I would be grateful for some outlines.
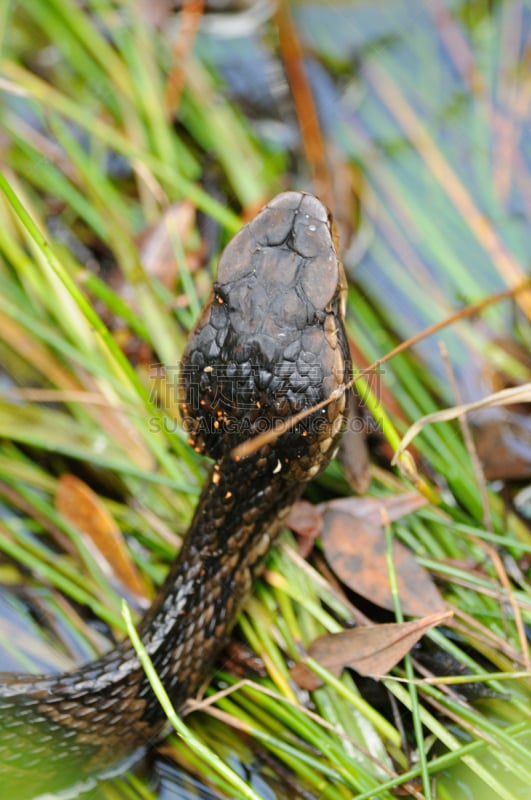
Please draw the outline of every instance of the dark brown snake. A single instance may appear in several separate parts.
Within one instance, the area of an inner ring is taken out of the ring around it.
[[[339,392],[332,402],[250,456],[236,461],[231,453],[236,444],[329,397],[349,379],[351,364],[342,321],[346,288],[343,269],[336,252],[330,217],[321,202],[310,194],[287,192],[279,195],[234,237],[221,256],[214,288],[186,347],[181,366],[180,387],[181,410],[195,449],[215,459],[181,550],[155,600],[139,624],[139,634],[177,710],[196,693],[209,674],[251,586],[260,563],[286,515],[307,482],[323,470],[333,456],[346,421],[348,396]],[[108,770],[130,754],[158,740],[166,720],[128,639],[98,659],[70,673],[48,676],[0,674],[0,795],[21,800],[68,787]]]

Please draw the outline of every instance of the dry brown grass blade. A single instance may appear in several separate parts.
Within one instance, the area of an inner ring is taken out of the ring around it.
[[[204,0],[184,0],[180,17],[180,25],[178,33],[175,38],[173,48],[174,63],[169,72],[166,84],[165,97],[165,109],[169,117],[176,116],[186,79],[186,63],[191,55],[204,11]]]
[[[295,27],[292,22],[288,3],[284,1],[279,4],[276,16],[281,52],[290,85],[299,125],[303,145],[308,163],[311,167],[314,186],[317,194],[329,208],[333,208],[333,193],[329,174],[326,163],[325,146],[311,89],[306,74],[304,66],[304,52]]]
[[[425,425],[437,422],[453,420],[468,412],[485,408],[518,404],[524,402],[531,402],[531,383],[526,383],[521,386],[508,388],[488,395],[480,400],[444,409],[425,416],[416,421],[408,430],[402,439],[400,445],[393,458],[392,464],[396,465],[407,447]]]

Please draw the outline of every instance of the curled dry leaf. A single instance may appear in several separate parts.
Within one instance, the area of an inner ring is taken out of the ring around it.
[[[444,622],[448,622],[452,617],[452,610],[446,610],[418,620],[401,623],[393,623],[358,627],[333,634],[326,634],[313,641],[308,650],[308,655],[338,677],[346,666],[355,670],[361,675],[376,678],[384,676],[403,658],[429,629]],[[315,674],[301,662],[292,672],[292,676],[301,688],[314,689],[318,685]]]
[[[392,611],[394,607],[389,580],[386,556],[386,542],[384,529],[362,518],[333,507],[331,503],[323,516],[324,522],[322,536],[323,547],[328,562],[338,577],[350,588],[375,604]],[[418,564],[412,552],[396,540],[393,544],[393,557],[397,579],[399,597],[403,612],[408,615],[421,617],[431,613],[439,613],[445,610],[446,606],[429,573]]]
[[[120,530],[98,496],[81,480],[71,474],[64,474],[59,478],[55,502],[57,510],[70,522],[87,535],[110,567],[113,573],[130,592],[139,598],[146,598],[146,588],[137,570],[130,557]]]

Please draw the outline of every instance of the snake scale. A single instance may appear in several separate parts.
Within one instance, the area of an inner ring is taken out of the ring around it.
[[[138,632],[177,710],[196,693],[208,675],[251,588],[253,579],[281,524],[306,483],[324,469],[333,456],[346,422],[349,392],[336,392],[349,380],[351,365],[343,323],[346,281],[336,250],[331,219],[321,201],[309,194],[291,191],[278,195],[231,240],[220,258],[216,283],[184,350],[179,381],[180,407],[192,447],[215,460],[182,547],[154,601],[139,624]],[[166,720],[128,639],[97,659],[69,673],[43,676],[0,673],[0,784],[5,796],[19,800],[43,796],[84,782],[113,768],[131,754],[158,740]],[[234,459],[234,446],[333,395],[333,401],[248,457]]]

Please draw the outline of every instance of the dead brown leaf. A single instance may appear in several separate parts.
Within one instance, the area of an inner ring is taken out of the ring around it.
[[[368,523],[377,526],[392,522],[427,505],[428,501],[424,496],[417,492],[412,491],[406,493],[376,497],[350,497],[338,498],[319,505],[318,509],[323,512],[327,510],[340,510],[356,517],[361,518]]]
[[[323,523],[322,512],[319,507],[304,500],[299,500],[293,507],[289,513],[285,523],[297,536],[298,549],[301,556],[305,558],[308,556],[313,548],[315,540],[320,536]]]
[[[315,541],[321,534],[323,527],[323,513],[328,510],[340,510],[360,518],[374,525],[378,525],[398,519],[424,506],[428,503],[427,499],[415,491],[401,494],[378,497],[350,497],[340,498],[316,505],[304,500],[297,501],[286,519],[286,525],[296,534],[299,553],[306,558],[312,550]]]
[[[89,537],[109,566],[114,574],[129,591],[141,598],[147,597],[146,588],[137,569],[131,560],[121,531],[95,492],[81,480],[70,474],[64,474],[59,478],[55,502],[57,510],[70,522]]]
[[[313,641],[308,650],[308,655],[338,677],[346,666],[353,669],[361,675],[376,678],[384,676],[404,657],[429,629],[451,619],[453,614],[452,610],[446,610],[440,613],[434,614],[415,621],[366,626],[361,626],[333,634],[326,634]],[[292,672],[292,677],[304,688],[315,688],[315,676],[306,666],[303,670],[298,664],[298,669]],[[312,678],[310,683],[308,674],[310,671]]]
[[[342,510],[329,507],[325,512],[322,536],[323,547],[327,560],[338,577],[350,588],[375,604],[392,611],[394,607],[387,568],[385,532],[383,528]],[[393,544],[393,555],[400,601],[403,612],[408,615],[422,617],[430,613],[440,613],[446,609],[445,603],[428,572],[418,564],[412,552],[396,540]]]
[[[474,435],[474,442],[486,480],[525,480],[531,476],[531,405],[529,400],[504,407],[491,407],[470,413],[468,419]],[[460,382],[464,401],[472,401],[499,390],[515,387],[515,376],[504,370],[505,358],[478,358],[465,365]],[[494,350],[509,356],[508,361],[520,364],[522,375],[531,373],[531,351],[513,339],[494,339],[492,343]]]
[[[471,422],[476,448],[487,480],[523,480],[531,478],[531,417],[508,409],[497,408],[473,416]]]
[[[168,207],[162,216],[157,222],[142,233],[138,242],[141,262],[146,272],[157,278],[168,288],[172,288],[178,273],[178,266],[175,259],[175,242],[181,243],[185,241],[195,222],[195,207],[189,201],[183,200]],[[193,258],[187,265],[191,271],[197,267],[197,259]]]

